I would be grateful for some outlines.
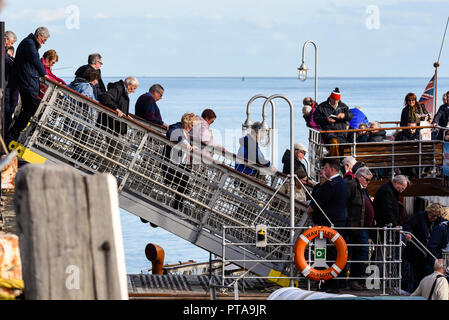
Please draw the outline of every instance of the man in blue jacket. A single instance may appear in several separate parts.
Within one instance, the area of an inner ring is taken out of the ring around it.
[[[14,61],[13,72],[11,80],[14,87],[18,88],[22,102],[22,109],[18,117],[9,131],[7,137],[7,143],[13,140],[17,140],[21,131],[25,128],[30,119],[35,113],[40,103],[39,94],[39,77],[46,77],[46,71],[40,59],[38,51],[40,47],[44,44],[50,36],[48,29],[44,27],[38,27],[34,33],[22,40],[17,49],[16,56]]]

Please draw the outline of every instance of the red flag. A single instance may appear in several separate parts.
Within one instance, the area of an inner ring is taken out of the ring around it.
[[[425,89],[423,94],[422,95],[419,100],[419,105],[424,105],[427,110],[429,113],[433,113],[433,107],[434,101],[433,103],[434,95],[434,76],[432,76],[431,80],[430,80]]]

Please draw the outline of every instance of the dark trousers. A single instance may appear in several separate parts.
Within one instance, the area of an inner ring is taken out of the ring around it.
[[[368,239],[368,232],[365,230],[346,230],[346,238],[348,244],[354,244],[358,246],[348,246],[349,260],[358,261],[368,261],[369,254]],[[365,274],[365,263],[355,263],[351,262],[350,267],[350,273],[351,277],[355,277],[360,278]],[[362,244],[367,246],[359,246]]]
[[[36,112],[38,108],[41,101],[37,95],[33,95],[27,92],[19,91],[22,102],[22,108],[20,113],[8,133],[9,140],[16,140],[19,136],[20,132],[26,127],[31,118]]]
[[[189,178],[189,176],[181,172],[169,167],[167,167],[166,175],[164,179],[164,181],[167,185],[172,183],[176,185],[176,189],[175,190],[185,195],[187,187]],[[180,209],[182,212],[182,206],[183,198],[180,194],[175,194],[175,198],[174,207],[176,209]],[[182,168],[188,171],[190,171],[189,169],[184,166],[182,166]]]

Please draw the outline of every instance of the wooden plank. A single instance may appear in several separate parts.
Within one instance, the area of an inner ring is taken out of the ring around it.
[[[15,203],[16,207],[17,223],[23,267],[23,277],[25,284],[25,299],[127,299],[126,288],[126,275],[123,256],[123,247],[120,224],[116,222],[118,218],[118,198],[115,178],[108,175],[99,175],[84,177],[68,166],[28,165],[18,171],[16,179]]]

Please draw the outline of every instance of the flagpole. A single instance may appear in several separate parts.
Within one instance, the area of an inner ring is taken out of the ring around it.
[[[448,17],[444,33],[440,49],[438,57],[437,62],[434,63],[435,70],[434,87],[434,115],[436,114],[437,106],[437,70],[439,66],[439,62],[442,50],[444,43],[447,30],[449,23],[449,17]]]
[[[440,63],[436,62],[434,64],[435,69],[434,82],[434,95],[433,117],[435,117],[437,110],[437,81],[438,83],[437,77],[439,64]]]

